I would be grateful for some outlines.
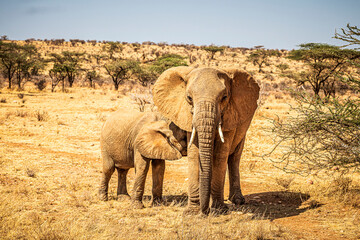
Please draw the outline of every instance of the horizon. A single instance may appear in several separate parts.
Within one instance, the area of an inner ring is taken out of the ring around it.
[[[68,41],[72,39],[106,41],[115,41],[133,43],[153,42],[158,44],[164,42],[168,44],[185,44],[199,46],[210,45],[250,48],[260,45],[267,49],[284,49],[289,50],[298,48],[300,44],[313,42],[334,45],[342,45],[341,41],[334,39],[335,31],[339,31],[348,24],[358,26],[360,22],[360,1],[352,0],[346,0],[339,2],[335,0],[301,1],[294,1],[276,0],[272,1],[260,0],[250,2],[244,1],[225,0],[220,4],[213,0],[199,0],[195,1],[185,0],[180,3],[174,1],[154,0],[150,2],[135,0],[130,2],[122,1],[105,0],[100,3],[94,0],[85,1],[79,0],[48,1],[44,0],[16,0],[10,1],[0,0],[0,35],[6,35],[10,40],[43,39],[64,39]]]

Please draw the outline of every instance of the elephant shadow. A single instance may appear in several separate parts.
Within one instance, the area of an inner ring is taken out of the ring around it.
[[[318,208],[323,204],[319,203],[314,203],[302,204],[310,199],[310,195],[302,193],[297,192],[281,191],[276,191],[274,192],[267,192],[251,194],[245,196],[246,203],[238,207],[232,204],[227,204],[231,212],[232,211],[237,211],[245,213],[252,213],[254,218],[260,218],[272,220],[294,216],[298,215],[310,209]],[[187,207],[188,197],[185,193],[181,195],[167,195],[163,196],[162,205],[167,206]],[[148,195],[144,196],[144,200],[150,201],[152,197]]]
[[[245,196],[246,203],[239,207],[233,207],[232,211],[239,211],[254,214],[254,217],[260,217],[266,219],[272,220],[294,216],[298,215],[308,210],[320,207],[323,204],[317,203],[302,204],[310,198],[310,195],[297,192],[281,191],[277,191],[275,192],[267,192],[251,194]]]

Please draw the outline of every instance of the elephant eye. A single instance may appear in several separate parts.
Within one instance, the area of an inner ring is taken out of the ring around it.
[[[192,105],[193,101],[192,96],[191,98],[188,94],[186,98],[190,105],[191,103]]]
[[[226,100],[228,96],[226,94],[222,97],[221,101],[225,101]]]

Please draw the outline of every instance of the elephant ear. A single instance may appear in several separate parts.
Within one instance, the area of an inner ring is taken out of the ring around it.
[[[257,101],[259,97],[259,93],[260,89],[259,86],[250,74],[243,70],[237,69],[223,69],[231,79],[230,84],[231,93],[231,97],[228,106],[224,109],[223,120],[223,124],[222,126],[224,131],[227,131],[235,128],[235,127],[252,118],[254,114],[257,107]]]
[[[191,132],[192,128],[192,122],[191,105],[185,100],[186,88],[187,76],[194,68],[181,66],[169,69],[162,73],[157,80],[154,85],[152,90],[154,103],[158,108],[158,109],[165,117],[169,119],[182,129],[186,131]]]
[[[180,152],[181,146],[178,142],[174,142],[175,138],[172,134],[171,130],[168,129],[166,122],[162,121],[156,121],[144,125],[139,132],[135,140],[135,147],[140,153],[143,156],[150,159],[176,160],[181,158],[183,156]]]

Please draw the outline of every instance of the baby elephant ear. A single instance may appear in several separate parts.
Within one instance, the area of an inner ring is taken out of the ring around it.
[[[158,121],[147,124],[145,124],[139,132],[135,140],[135,147],[140,153],[143,156],[150,159],[175,160],[180,159],[182,156],[181,152],[182,148],[181,146],[174,137],[166,122],[162,121]]]

